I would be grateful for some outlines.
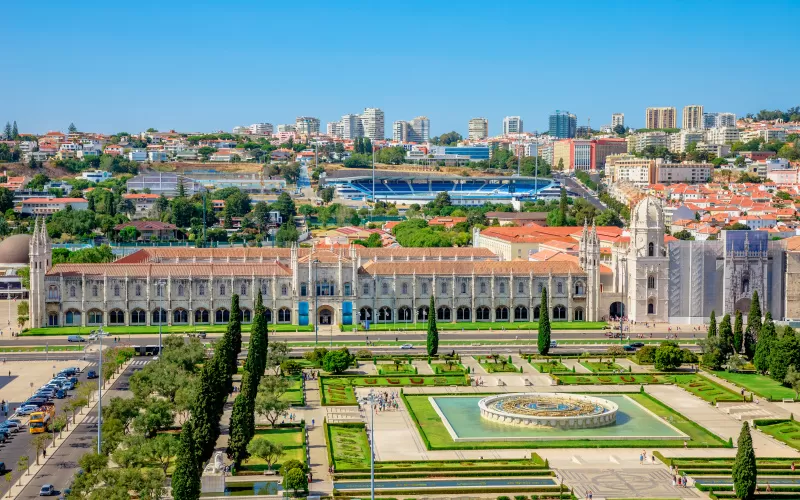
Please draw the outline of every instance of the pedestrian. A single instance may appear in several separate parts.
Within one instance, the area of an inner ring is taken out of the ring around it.
[[[46,448],[42,450],[43,459],[44,458],[46,458]]]
[[[795,462],[792,462],[791,465],[791,469],[793,473],[795,470]]]
[[[684,441],[684,448],[686,449],[688,448],[687,441]]]
[[[642,465],[643,461],[643,456],[641,452],[639,458],[640,465]]]

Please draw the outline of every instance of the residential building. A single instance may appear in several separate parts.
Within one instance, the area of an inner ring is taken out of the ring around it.
[[[274,128],[271,123],[256,123],[249,126],[249,133],[252,135],[262,135],[269,136],[273,134]]]
[[[353,114],[342,115],[341,126],[341,138],[348,140],[350,140],[364,136],[364,130],[359,115]]]
[[[739,130],[734,126],[722,126],[720,127],[713,127],[708,129],[705,135],[706,141],[712,144],[731,144],[739,140],[740,136]]]
[[[646,112],[645,129],[672,129],[677,127],[677,113],[675,107],[647,107]]]
[[[624,113],[614,113],[612,114],[611,125],[612,130],[618,126],[624,126]]]
[[[82,172],[78,178],[80,178],[93,183],[100,182],[112,178],[113,176],[112,172],[97,170],[87,171]]]
[[[511,134],[519,134],[523,132],[523,121],[520,116],[506,116],[503,121],[503,135],[507,136]]]
[[[147,217],[151,214],[152,210],[160,196],[161,195],[150,193],[126,193],[122,195],[122,199],[130,200],[134,207],[134,213],[131,218],[140,218]]]
[[[649,132],[642,132],[629,135],[627,139],[628,141],[628,152],[630,153],[643,151],[646,147],[669,147],[669,139],[670,135],[662,131],[651,131]]]
[[[470,119],[468,125],[468,139],[474,141],[478,141],[486,139],[489,135],[488,124],[488,120],[482,117]]]
[[[412,142],[421,143],[428,142],[430,138],[430,126],[429,119],[424,116],[419,116],[410,121],[395,121],[392,128],[393,132],[393,140],[396,142]]]
[[[179,186],[183,184],[184,193],[189,196],[206,191],[203,184],[187,177],[173,173],[163,172],[150,172],[138,174],[126,182],[126,188],[129,193],[133,191],[142,192],[146,189],[153,194],[159,195],[163,194],[167,197],[173,197],[178,195],[179,191]]]
[[[327,122],[326,127],[326,135],[338,138],[342,137],[342,124],[341,120],[336,122]]]
[[[134,150],[129,152],[125,155],[129,161],[143,162],[147,161],[147,150]]]
[[[703,105],[688,105],[683,107],[682,124],[682,129],[687,130],[699,130],[704,128],[704,120]]]
[[[301,116],[296,118],[296,122],[295,127],[297,133],[301,135],[311,136],[314,135],[319,135],[320,131],[320,122],[319,118],[305,116]]]
[[[628,183],[634,186],[641,187],[645,187],[651,183],[651,173],[655,166],[655,160],[637,157],[632,155],[625,154],[611,155],[607,159],[605,169],[606,184],[611,185],[615,185],[621,183]]]
[[[557,110],[549,116],[549,136],[555,139],[562,139],[575,138],[577,131],[577,116],[566,111]]]
[[[296,133],[296,128],[295,124],[278,124],[277,129],[278,133]]]
[[[22,201],[18,208],[21,215],[35,216],[44,215],[50,215],[65,210],[68,206],[73,210],[88,210],[88,200],[81,198],[31,198]]]
[[[142,241],[168,241],[176,239],[178,229],[175,225],[158,221],[145,221],[138,220],[115,225],[114,230],[118,232],[128,227],[134,227],[137,231],[138,235],[137,240]]]
[[[114,144],[110,144],[105,146],[104,151],[103,149],[104,154],[112,156],[118,156],[124,154],[124,148],[120,145]]]
[[[523,226],[534,223],[545,226],[547,217],[547,212],[496,212],[492,211],[485,214],[486,219],[489,221],[493,221],[497,220],[501,226]]]
[[[393,134],[392,135],[393,141],[398,142],[408,142],[409,123],[405,121],[400,120],[393,122],[392,127]]]
[[[688,146],[693,143],[696,144],[703,141],[705,137],[703,130],[687,129],[683,129],[679,133],[670,135],[669,151],[682,153],[687,151]]]
[[[566,139],[553,142],[553,166],[556,167],[563,162],[564,171],[570,172],[579,171],[590,171],[594,172],[604,167],[608,156],[627,152],[627,141],[623,139],[608,138],[608,139]]]
[[[383,140],[385,139],[384,128],[384,112],[378,108],[365,108],[364,112],[359,117],[362,125],[363,135],[373,141]]]
[[[694,163],[690,162],[676,163],[668,163],[659,158],[655,162],[655,173],[651,182],[660,184],[683,183],[691,183],[693,184],[710,182],[714,166],[710,163]]]
[[[151,163],[160,162],[167,162],[169,158],[168,159],[168,154],[164,151],[149,151],[147,154],[148,159]]]
[[[733,113],[723,113],[715,112],[713,113],[704,113],[703,118],[705,129],[724,127],[736,127],[736,115]]]

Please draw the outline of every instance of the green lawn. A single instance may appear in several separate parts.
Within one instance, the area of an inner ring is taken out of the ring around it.
[[[763,398],[766,398],[771,400],[796,399],[796,395],[794,390],[785,386],[769,377],[757,374],[737,373],[722,371],[714,371],[713,373],[718,376]]]
[[[333,424],[327,424],[327,440],[330,453],[337,472],[342,472],[353,469],[369,469],[370,465],[370,451],[365,426],[356,424],[341,425]]]
[[[536,362],[532,361],[530,364],[538,371],[541,373],[564,372],[569,371],[565,365],[558,361],[555,360],[547,362]]]
[[[538,322],[466,322],[451,323],[437,322],[437,330],[465,330],[502,331],[503,329],[511,331],[516,330],[538,330]],[[604,322],[551,322],[551,330],[601,330],[608,324]],[[427,323],[421,322],[416,324],[412,323],[405,324],[401,323],[371,324],[368,331],[415,331],[427,329]],[[341,325],[342,332],[349,332],[354,330],[363,331],[361,325]]]
[[[415,367],[411,364],[405,363],[398,365],[387,363],[380,363],[376,365],[380,375],[416,375],[416,371]]]
[[[100,327],[47,327],[29,329],[22,332],[22,336],[41,336],[81,334],[86,335]],[[162,326],[161,333],[199,333],[203,332],[210,333],[224,333],[228,327],[225,323],[221,325],[206,325]],[[122,335],[159,334],[159,326],[108,326],[104,325],[102,330],[110,335]],[[296,325],[269,324],[269,332],[314,332],[313,325],[300,326]],[[242,324],[242,332],[249,332],[252,324]]]
[[[462,374],[452,375],[386,376],[365,377],[361,376],[354,377],[350,376],[323,376],[319,378],[323,405],[357,405],[353,389],[354,386],[367,387],[394,387],[399,388],[405,386],[432,386],[467,385],[467,378]]]
[[[68,351],[72,352],[77,351],[83,351],[86,347],[82,345],[68,345],[66,346],[38,346],[16,347],[0,347],[0,353],[31,352],[63,352]]]
[[[402,396],[412,417],[427,447],[432,450],[447,449],[484,449],[507,448],[578,448],[589,447],[596,448],[619,447],[642,448],[660,448],[683,447],[684,440],[593,440],[589,443],[584,439],[548,441],[500,441],[454,442],[441,419],[429,401],[430,394],[423,395]],[[651,396],[643,393],[628,393],[629,397],[658,416],[667,420],[674,426],[691,438],[687,441],[688,447],[727,447],[727,443],[717,436],[671,409]]]
[[[611,384],[617,385],[622,384],[675,384],[709,403],[741,401],[741,395],[699,374],[677,374],[673,375],[662,374],[625,373],[621,374],[601,373],[603,374],[560,374],[553,377],[558,380],[559,384],[572,385]]]
[[[430,365],[433,370],[435,374],[463,374],[467,372],[466,367],[459,363],[455,363],[451,365],[444,363],[431,363]]]
[[[284,453],[272,467],[275,470],[279,469],[281,464],[289,460],[294,459],[298,460],[303,463],[306,463],[306,454],[302,428],[299,426],[295,427],[285,427],[261,429],[256,429],[254,438],[265,438],[275,443],[283,445]],[[241,470],[246,471],[265,471],[267,467],[264,461],[255,457],[251,457],[243,462]]]
[[[787,421],[771,423],[762,425],[755,421],[758,429],[780,441],[800,451],[800,423],[793,420],[787,420]]]
[[[607,372],[616,372],[623,371],[622,366],[610,361],[597,362],[582,361],[580,364],[594,373]]]
[[[519,372],[519,369],[512,363],[508,361],[508,356],[500,356],[496,359],[486,356],[473,356],[483,369],[490,373],[510,373]]]
[[[302,406],[305,404],[305,400],[302,387],[302,378],[298,376],[290,377],[290,386],[288,390],[281,399],[287,401],[293,406]]]

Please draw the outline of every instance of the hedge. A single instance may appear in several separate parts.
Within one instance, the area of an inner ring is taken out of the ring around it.
[[[375,475],[375,479],[438,479],[455,477],[459,478],[482,477],[518,477],[539,476],[550,477],[555,475],[553,471],[520,470],[516,470],[497,468],[488,469],[461,471],[445,471],[411,472],[408,474],[400,474],[395,472],[389,473],[380,472],[376,470]],[[348,471],[347,473],[335,473],[335,480],[340,481],[345,480],[368,479],[372,476],[368,473],[363,473],[353,474]]]

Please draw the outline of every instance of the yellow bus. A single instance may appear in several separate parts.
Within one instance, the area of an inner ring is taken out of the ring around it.
[[[34,433],[41,433],[49,431],[51,422],[51,415],[47,412],[40,412],[31,413],[29,424],[29,432],[33,434]]]

